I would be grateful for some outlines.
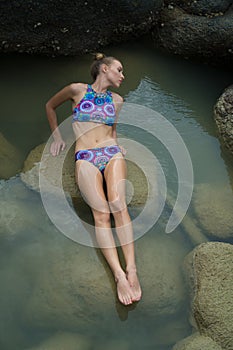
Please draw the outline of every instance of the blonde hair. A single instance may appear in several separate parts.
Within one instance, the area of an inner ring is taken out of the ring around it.
[[[90,68],[90,72],[93,79],[95,81],[100,72],[100,68],[102,64],[105,64],[109,66],[114,60],[118,60],[117,59],[111,56],[107,56],[104,54],[99,52],[94,54],[93,62]]]

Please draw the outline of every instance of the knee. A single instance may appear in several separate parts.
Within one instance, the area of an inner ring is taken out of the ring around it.
[[[100,227],[109,225],[110,223],[110,213],[106,212],[95,212],[94,215],[95,225]]]
[[[127,206],[125,200],[121,198],[118,195],[118,197],[109,202],[109,206],[111,211],[113,214],[114,216],[114,213],[120,213],[118,214],[122,213],[123,214],[126,210],[127,212]]]

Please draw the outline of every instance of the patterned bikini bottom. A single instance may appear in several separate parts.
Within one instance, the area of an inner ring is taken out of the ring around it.
[[[121,153],[121,149],[118,145],[114,145],[112,146],[108,146],[99,148],[95,148],[83,150],[80,150],[75,153],[75,161],[81,160],[85,160],[91,163],[99,169],[102,174],[103,174],[106,167],[106,166],[114,155],[118,153]]]

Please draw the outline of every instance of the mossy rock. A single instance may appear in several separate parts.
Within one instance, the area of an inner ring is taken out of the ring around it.
[[[233,194],[231,188],[224,186],[220,185],[204,184],[200,184],[195,187],[194,200],[193,199],[194,207],[198,221],[202,228],[204,228],[209,236],[216,237],[221,239],[232,238],[233,236]]]
[[[192,297],[192,314],[195,321],[195,326],[201,335],[210,337],[225,350],[233,349],[233,303],[232,299],[233,281],[233,247],[231,244],[219,242],[208,242],[200,245],[191,253],[187,256],[185,270],[188,279]],[[206,349],[204,346],[200,349]]]
[[[196,333],[178,342],[172,349],[173,350],[222,350],[221,346],[214,341],[209,337],[201,335],[198,333]]]

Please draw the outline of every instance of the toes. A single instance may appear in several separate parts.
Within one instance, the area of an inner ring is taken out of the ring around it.
[[[120,294],[119,298],[120,302],[125,305],[129,305],[132,304],[133,300],[132,302],[132,298],[131,295],[127,295],[121,296]]]
[[[133,291],[132,291],[130,286],[126,278],[126,277],[117,280],[117,291],[118,297],[120,302],[125,305],[129,305],[132,304],[133,300],[132,300],[134,296]]]

